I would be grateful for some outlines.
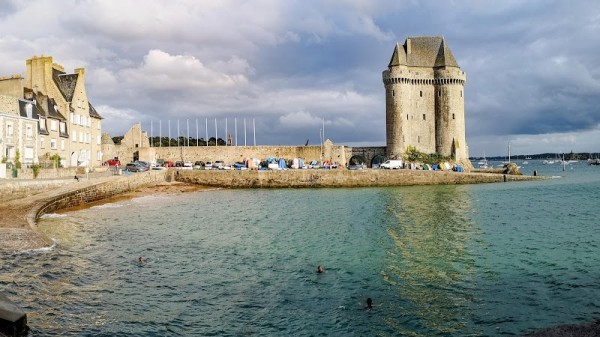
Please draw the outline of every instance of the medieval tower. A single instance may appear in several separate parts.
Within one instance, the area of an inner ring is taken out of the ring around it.
[[[464,102],[464,87],[467,75],[460,68],[443,37],[408,37],[403,46],[397,43],[387,69],[383,73],[383,80],[386,91],[386,135],[387,157],[391,159],[401,158],[408,146],[412,146],[422,152],[430,154],[435,153],[445,156],[453,156],[457,162],[468,164],[468,149],[466,144]]]

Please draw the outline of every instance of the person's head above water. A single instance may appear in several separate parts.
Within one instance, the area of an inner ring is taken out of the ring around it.
[[[143,263],[144,261],[143,257],[140,256],[138,260],[139,263]]]
[[[324,268],[323,267],[319,265],[317,268],[317,273],[321,273],[324,272]]]
[[[367,308],[372,309],[372,300],[371,298],[367,298]]]

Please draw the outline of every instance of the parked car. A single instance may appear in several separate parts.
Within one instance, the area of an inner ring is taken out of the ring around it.
[[[356,164],[352,165],[348,165],[347,168],[349,170],[359,170],[366,169],[366,165],[364,164]]]
[[[133,162],[135,163],[128,163],[126,166],[126,170],[130,172],[139,172],[146,171],[145,167],[143,165]]]
[[[174,167],[175,165],[175,163],[171,161],[164,161],[163,166],[166,167]]]
[[[208,170],[212,169],[213,167],[213,165],[211,161],[207,161],[205,164],[205,169]]]
[[[148,162],[142,161],[134,161],[134,163],[141,165],[143,167],[143,171],[145,171],[150,170],[151,166],[152,165]]]
[[[116,158],[108,160],[105,163],[106,165],[111,166],[119,166],[121,165],[120,161]]]
[[[385,169],[401,169],[403,165],[403,161],[401,160],[388,160],[386,161],[380,165],[380,168]]]
[[[184,162],[182,161],[176,161],[175,163],[175,167],[182,167],[184,166]]]
[[[193,167],[193,165],[191,161],[187,161],[183,163],[183,167]]]
[[[215,161],[213,165],[212,164],[213,168],[215,168],[220,169],[224,167],[225,166],[223,161],[222,160],[218,160],[216,161]]]

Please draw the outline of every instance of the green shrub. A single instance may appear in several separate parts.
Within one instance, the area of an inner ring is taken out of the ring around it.
[[[37,164],[33,164],[31,167],[31,168],[33,171],[33,177],[34,179],[38,177],[39,173],[40,173],[41,165]]]
[[[20,155],[20,151],[18,150],[17,149],[15,156],[15,167],[17,170],[21,169]]]

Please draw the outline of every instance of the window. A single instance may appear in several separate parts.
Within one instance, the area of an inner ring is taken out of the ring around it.
[[[27,118],[32,118],[33,114],[32,116],[32,107],[33,107],[32,103],[27,103],[25,107],[26,113]]]
[[[74,130],[72,130],[72,141],[75,142],[76,142],[77,138],[77,132]]]
[[[51,120],[51,131],[57,131],[58,129],[58,122],[55,120]]]
[[[418,136],[418,143],[420,143],[420,136]]]
[[[74,114],[72,111],[70,114],[70,123],[73,124],[74,122]]]
[[[8,124],[7,122],[6,129],[6,133],[7,137],[12,137],[13,135],[13,126],[11,122],[9,122]]]
[[[423,93],[424,92],[420,91],[420,97],[423,97]]]
[[[463,92],[461,89],[460,93],[460,97],[463,97]]]
[[[28,124],[27,126],[26,124],[26,138],[28,139],[32,139],[33,137],[33,126]]]
[[[97,151],[97,160],[100,161],[102,160],[102,153],[101,151]]]
[[[407,120],[409,120],[409,115],[407,113]]]
[[[24,160],[25,163],[31,163],[33,162],[34,152],[34,148],[32,147],[25,147]]]
[[[392,90],[392,97],[396,96],[395,95],[395,90]]]
[[[43,149],[45,148],[45,142],[43,137],[41,138],[40,139],[40,148]]]
[[[61,139],[61,150],[65,150],[65,143],[64,139]]]
[[[97,138],[97,144],[100,145],[101,145],[101,135],[98,135]]]
[[[85,141],[83,139],[84,135],[81,131],[79,134],[79,142],[82,143]]]
[[[455,115],[453,112],[452,117],[453,121],[455,119]]]
[[[57,143],[56,139],[51,139],[51,149],[56,150],[57,148]]]
[[[424,114],[422,116],[424,121],[425,119],[426,121],[426,114]]]
[[[97,124],[98,122],[97,127],[99,131],[101,128],[101,121],[98,120]]]
[[[442,97],[441,96],[442,93],[440,89],[438,92],[438,97]]]
[[[44,118],[40,118],[39,121],[39,129],[42,131],[46,131],[46,119]]]
[[[80,125],[81,123],[81,116],[79,115],[75,115],[75,124]]]

